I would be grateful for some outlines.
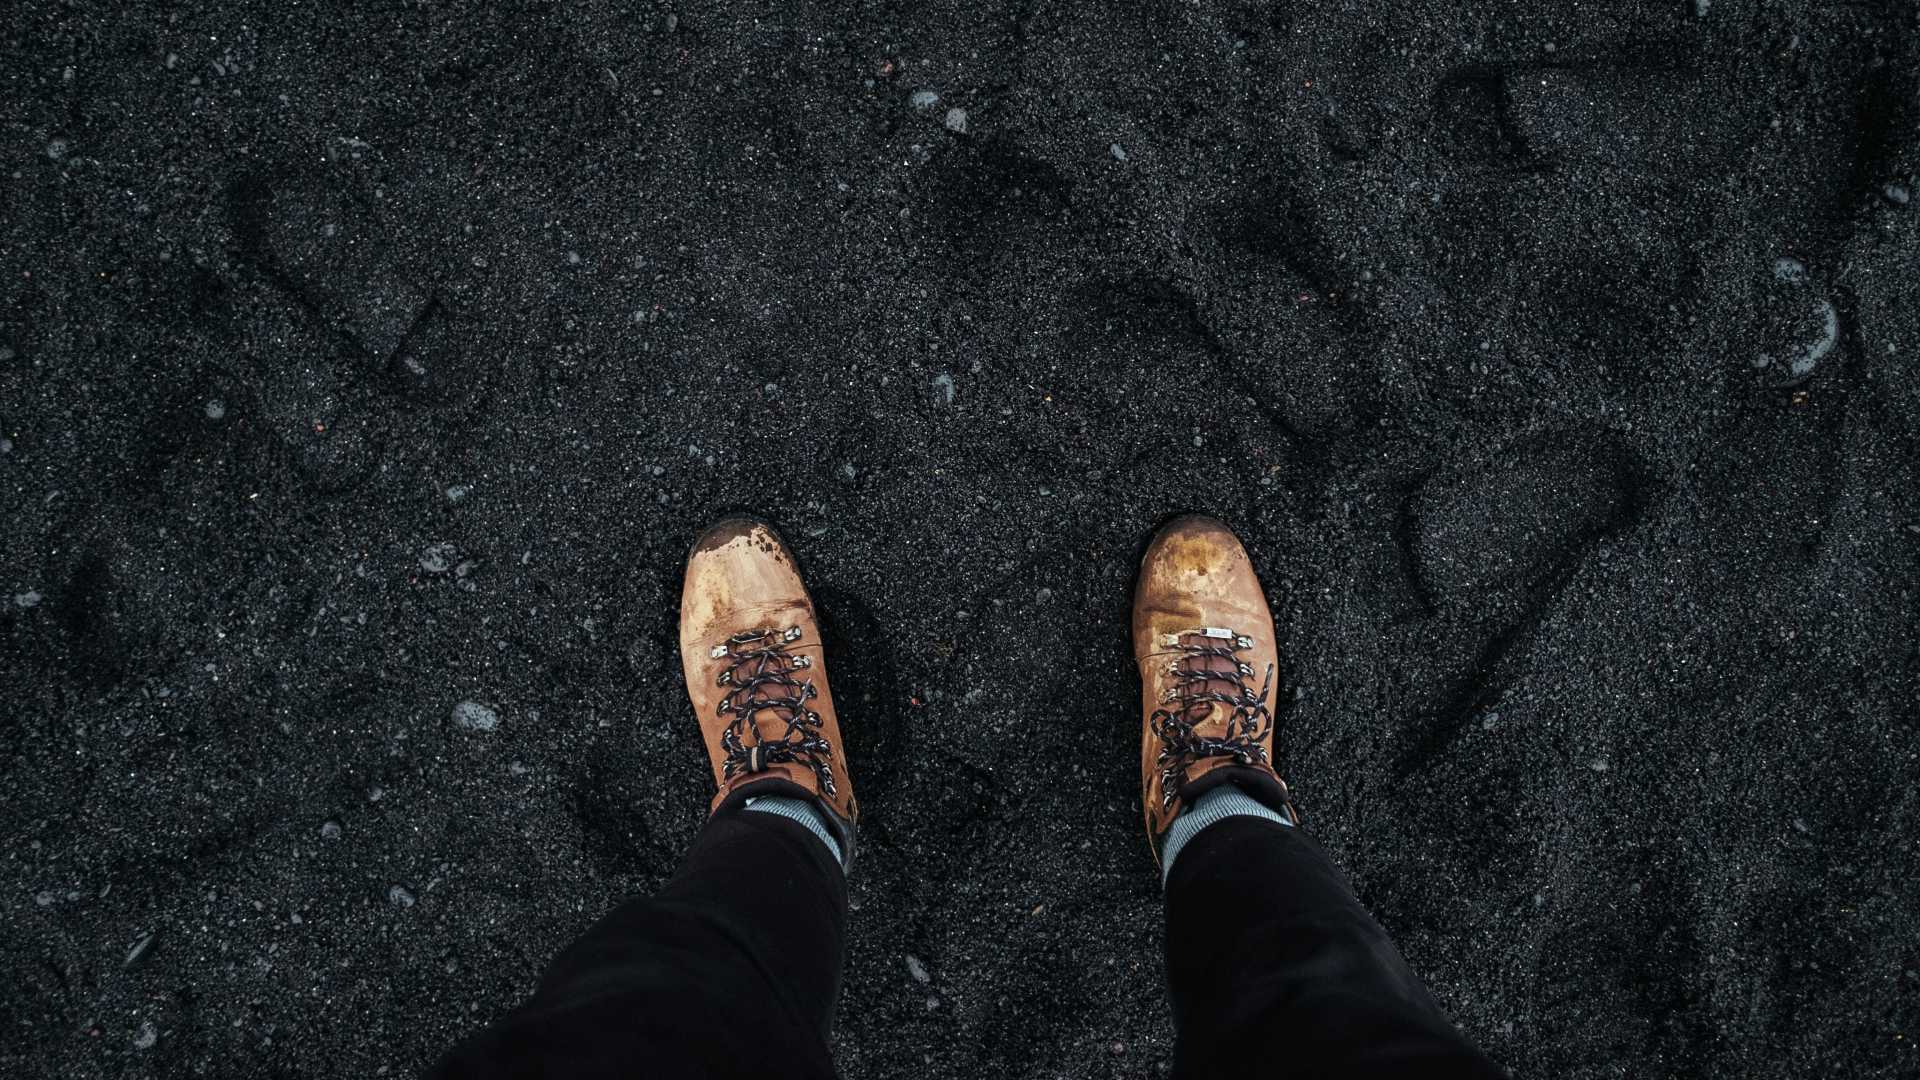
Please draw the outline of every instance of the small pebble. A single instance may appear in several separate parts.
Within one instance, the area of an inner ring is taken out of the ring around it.
[[[1898,206],[1905,206],[1909,204],[1911,197],[1910,189],[1905,185],[1898,183],[1888,183],[1883,190],[1883,194],[1887,201]]]
[[[923,110],[930,109],[938,103],[941,97],[935,92],[926,88],[913,93],[908,100],[913,108]]]
[[[130,949],[125,958],[123,967],[132,968],[143,960],[151,951],[156,935],[152,932],[148,932],[140,937]]]
[[[226,414],[226,405],[219,399],[211,399],[204,405],[204,412],[207,419],[214,421],[221,421]]]
[[[1110,144],[1109,151],[1112,157],[1121,162],[1125,162],[1129,160],[1127,153],[1119,143],[1115,142]]]
[[[419,557],[419,566],[430,573],[445,573],[453,564],[457,549],[455,545],[449,542],[444,542],[429,546]]]
[[[948,110],[945,115],[944,125],[948,130],[958,134],[965,134],[968,129],[968,115],[966,110],[956,107]]]
[[[470,492],[470,488],[466,485],[453,485],[446,489],[445,494],[448,500],[456,503],[465,499]]]
[[[919,983],[925,984],[930,982],[930,973],[921,960],[911,954],[907,954],[904,959],[907,968],[912,978]]]
[[[854,481],[858,474],[857,468],[850,462],[843,462],[838,467],[836,471],[839,477],[844,481],[850,483]]]
[[[956,387],[953,377],[949,374],[942,373],[933,379],[930,386],[930,394],[932,402],[937,406],[944,407],[950,407],[954,404],[956,396]]]
[[[133,1040],[133,1045],[136,1049],[144,1051],[152,1048],[157,1043],[158,1033],[154,1024],[150,1021],[143,1021],[139,1030]]]
[[[36,590],[29,589],[14,595],[14,601],[20,608],[33,608],[43,601],[43,595]]]
[[[1693,5],[1696,16],[1703,18],[1707,15],[1711,7],[1712,0],[1695,0]]]
[[[390,887],[388,894],[389,902],[399,907],[408,908],[414,906],[416,899],[414,893],[403,885],[395,884]]]
[[[1591,761],[1588,766],[1592,771],[1599,772],[1606,772],[1610,767],[1606,759],[1602,758],[1598,758]]]
[[[456,724],[469,730],[490,731],[497,729],[499,718],[496,711],[482,704],[472,701],[462,701],[453,708],[452,717]]]
[[[1789,256],[1782,256],[1775,260],[1773,270],[1776,280],[1790,284],[1801,284],[1807,280],[1807,267],[1802,261]]]
[[[46,155],[55,162],[59,162],[65,159],[69,151],[69,143],[64,139],[56,138],[48,142],[45,149]]]
[[[322,838],[329,841],[338,840],[342,834],[342,828],[337,822],[329,820],[320,825],[319,833]]]

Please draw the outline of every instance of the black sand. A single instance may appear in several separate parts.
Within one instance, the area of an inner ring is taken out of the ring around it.
[[[698,826],[709,786],[674,652],[678,572],[691,536],[724,508],[765,512],[799,550],[825,612],[866,823],[836,1053],[848,1077],[1142,1077],[1166,1068],[1157,880],[1138,829],[1136,702],[1124,626],[1133,564],[1152,525],[1175,510],[1211,510],[1240,527],[1272,592],[1288,667],[1279,752],[1311,822],[1463,1028],[1521,1075],[1915,1076],[1920,1024],[1915,582],[1920,546],[1920,21],[1910,3],[1324,3],[1072,4],[669,7],[598,2],[504,13],[482,5],[15,3],[0,30],[0,290],[0,1072],[15,1076],[403,1076],[526,993],[546,959],[617,899],[658,886]]]

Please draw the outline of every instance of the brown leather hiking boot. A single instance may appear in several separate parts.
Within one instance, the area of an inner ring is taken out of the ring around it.
[[[695,543],[686,568],[680,614],[680,645],[686,684],[705,741],[718,790],[710,809],[753,795],[808,796],[826,808],[849,862],[857,808],[845,761],[814,608],[790,552],[769,525],[746,517],[724,519],[707,529]]]
[[[1165,833],[1179,813],[1202,792],[1229,781],[1297,823],[1288,790],[1271,765],[1274,696],[1277,692],[1277,644],[1273,621],[1261,586],[1244,548],[1226,525],[1210,517],[1187,515],[1168,523],[1155,536],[1144,557],[1135,590],[1132,637],[1142,681],[1143,727],[1141,766],[1146,829],[1157,862]]]

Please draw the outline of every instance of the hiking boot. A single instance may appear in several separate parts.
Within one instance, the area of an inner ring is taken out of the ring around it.
[[[1272,767],[1273,707],[1277,692],[1277,638],[1265,595],[1244,548],[1226,525],[1209,517],[1190,515],[1173,520],[1157,533],[1144,556],[1135,591],[1131,637],[1142,680],[1143,728],[1141,763],[1145,820],[1150,845],[1157,862],[1167,829],[1193,799],[1226,782],[1297,823],[1287,787]]]
[[[857,809],[846,765],[815,612],[792,555],[770,526],[750,518],[734,517],[713,524],[696,541],[686,567],[680,613],[680,646],[686,683],[708,752],[718,790],[710,809],[758,796],[781,795],[816,799],[849,856]]]

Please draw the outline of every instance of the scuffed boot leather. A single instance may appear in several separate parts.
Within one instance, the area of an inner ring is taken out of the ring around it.
[[[717,522],[697,539],[686,567],[680,613],[680,645],[685,679],[718,787],[711,810],[747,797],[783,795],[815,798],[826,812],[850,863],[857,808],[845,760],[814,607],[789,550],[769,525],[741,516]]]
[[[1157,862],[1166,830],[1191,801],[1210,788],[1229,782],[1297,823],[1288,789],[1272,767],[1273,707],[1279,686],[1275,628],[1263,590],[1244,548],[1226,524],[1193,514],[1171,521],[1156,534],[1144,557],[1136,585],[1132,629],[1134,653],[1142,679],[1143,724],[1141,769],[1146,830]]]

